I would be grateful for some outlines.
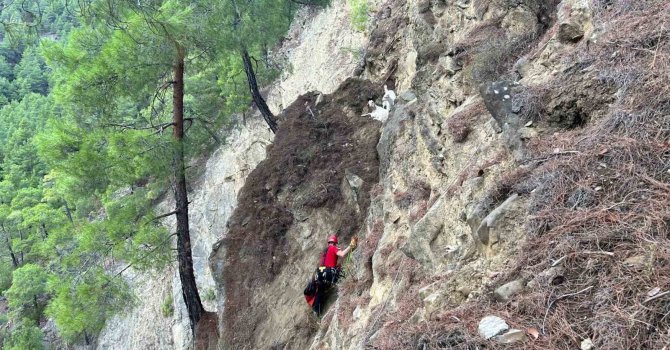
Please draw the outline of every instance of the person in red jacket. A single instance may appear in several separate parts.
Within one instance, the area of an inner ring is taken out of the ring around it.
[[[318,281],[317,288],[314,298],[310,300],[312,308],[317,315],[321,315],[322,311],[322,304],[324,300],[326,289],[336,283],[341,275],[341,270],[338,264],[338,258],[344,258],[353,250],[357,247],[357,237],[352,238],[351,242],[347,248],[341,249],[337,246],[338,242],[337,236],[331,235],[328,239],[328,246],[324,252],[322,253],[321,262],[316,274],[316,280]]]
[[[328,239],[328,246],[324,254],[321,266],[328,268],[337,268],[338,264],[338,257],[346,257],[349,252],[356,248],[356,238],[354,237],[351,242],[349,246],[343,250],[337,247],[338,241],[337,236],[331,235]]]

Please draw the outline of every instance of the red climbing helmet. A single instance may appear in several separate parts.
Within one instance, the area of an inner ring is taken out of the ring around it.
[[[328,243],[332,243],[330,242],[337,244],[338,242],[337,236],[335,235],[331,235],[328,239]]]

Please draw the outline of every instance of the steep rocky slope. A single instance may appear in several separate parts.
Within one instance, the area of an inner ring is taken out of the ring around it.
[[[667,83],[670,69],[668,7],[663,1],[517,1],[495,0],[461,1],[391,0],[377,6],[360,74],[364,80],[349,81],[327,96],[311,93],[296,100],[287,110],[267,160],[259,164],[242,191],[224,240],[217,246],[210,260],[217,285],[222,345],[232,348],[280,349],[583,348],[660,348],[668,342],[668,259],[670,155],[670,104]],[[339,285],[336,299],[322,319],[314,320],[300,294],[328,235],[341,229],[344,238],[357,233],[364,241],[346,266],[349,276]],[[377,139],[375,122],[360,120],[367,98],[379,100],[383,83],[395,88],[400,97]],[[482,329],[484,321],[497,319],[507,323],[501,329]],[[355,152],[345,153],[342,148],[362,142]],[[353,97],[352,83],[364,87]],[[361,173],[379,167],[377,176]],[[375,137],[376,152],[368,146]]]
[[[347,349],[604,348],[608,349],[661,348],[668,343],[670,266],[668,243],[670,189],[670,87],[669,7],[664,1],[596,0],[390,0],[370,2],[370,24],[365,34],[352,30],[346,1],[336,1],[326,10],[307,9],[298,19],[279,53],[293,68],[267,90],[271,109],[282,113],[282,129],[274,140],[256,115],[233,131],[225,145],[205,161],[204,172],[191,185],[194,264],[207,310],[218,312],[222,346],[237,349]],[[185,349],[193,347],[175,270],[126,275],[136,289],[138,307],[109,321],[100,336],[97,349]],[[363,243],[346,264],[347,276],[322,319],[314,319],[300,294],[328,235],[338,232],[343,240],[357,233]],[[385,124],[362,117],[368,99],[380,100],[384,83],[400,95]],[[519,330],[486,340],[480,333],[480,321],[486,317],[491,323]],[[165,317],[160,309],[172,299],[174,313]]]

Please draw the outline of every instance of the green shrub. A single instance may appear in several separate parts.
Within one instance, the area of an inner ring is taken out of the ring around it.
[[[12,265],[8,263],[0,263],[0,293],[4,292],[5,291],[11,287],[12,281],[12,271],[13,273]]]
[[[344,47],[340,49],[341,52],[350,54],[353,58],[355,61],[361,60],[364,54],[364,50],[361,48]]]
[[[32,324],[32,321],[24,319],[11,333],[3,345],[3,350],[40,350],[44,349],[42,342],[43,334],[41,330],[36,326]]]
[[[214,290],[212,289],[207,289],[203,294],[203,299],[207,301],[214,301],[216,298],[216,294]]]
[[[40,319],[43,310],[46,304],[47,284],[48,275],[44,269],[38,265],[32,264],[27,264],[13,271],[12,276],[12,285],[4,293],[7,299],[9,308],[15,313],[21,318],[25,317],[30,318],[36,322]]]
[[[173,315],[174,311],[174,302],[172,294],[171,295],[170,293],[161,306],[161,312],[164,317],[170,317]]]
[[[348,3],[350,11],[352,27],[358,31],[364,31],[366,28],[368,20],[368,15],[369,5],[368,0],[348,0]]]

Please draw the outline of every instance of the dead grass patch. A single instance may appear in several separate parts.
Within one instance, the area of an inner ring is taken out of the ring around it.
[[[534,327],[542,332],[538,340],[524,342],[524,349],[555,349],[578,348],[583,339],[590,338],[598,349],[661,349],[670,342],[670,297],[662,293],[670,283],[670,174],[670,93],[668,85],[660,81],[670,75],[670,49],[667,45],[670,29],[660,25],[670,19],[667,3],[660,1],[635,2],[615,1],[600,4],[597,21],[606,29],[597,43],[588,49],[577,47],[573,56],[567,58],[599,72],[598,78],[613,85],[617,89],[616,99],[599,119],[592,119],[582,128],[535,139],[528,143],[529,155],[524,167],[507,174],[497,189],[490,194],[492,203],[502,199],[511,191],[525,193],[530,196],[529,239],[509,270],[497,278],[493,285],[518,277],[521,272],[535,277],[556,263],[562,270],[560,278],[539,281],[539,285],[507,303],[497,303],[485,298],[458,307],[440,316],[440,320],[454,325],[437,330],[424,328],[419,333],[432,339],[440,334],[458,332],[467,338],[476,335],[476,324],[486,313],[499,315],[520,329]],[[463,341],[457,348],[481,347],[476,338]],[[569,87],[558,84],[552,87],[569,94]],[[633,257],[642,262],[637,264],[623,263]],[[429,322],[435,328],[441,324]]]
[[[406,191],[395,191],[393,199],[395,204],[401,209],[408,209],[412,204],[422,200],[427,200],[431,193],[431,189],[430,185],[423,181],[418,180],[411,183]]]
[[[351,278],[348,278],[338,286],[338,306],[336,310],[336,315],[340,327],[344,329],[349,328],[353,321],[353,313],[356,307],[362,307],[368,304],[370,300],[370,298],[367,292],[369,289],[369,285],[368,280]]]
[[[596,78],[614,87],[616,100],[608,105],[599,118],[588,120],[583,127],[534,139],[528,143],[528,157],[519,168],[502,176],[499,186],[489,194],[491,204],[500,201],[514,191],[530,197],[530,215],[527,221],[528,240],[512,262],[510,268],[490,284],[497,285],[524,275],[537,276],[555,265],[561,269],[560,278],[537,279],[537,285],[506,303],[495,302],[487,296],[445,310],[424,323],[417,324],[403,323],[385,336],[375,348],[394,349],[480,349],[484,348],[577,349],[583,339],[590,338],[598,349],[661,349],[670,343],[670,294],[664,294],[670,284],[670,130],[670,86],[666,83],[670,72],[670,12],[666,1],[593,1],[597,24],[605,29],[598,41],[587,48],[585,41],[577,45],[574,55],[564,58],[573,61],[582,69],[598,71]],[[537,328],[541,333],[539,339],[508,346],[482,340],[477,334],[477,323],[486,315],[498,315],[515,329]],[[552,84],[551,93],[574,94],[569,85]],[[396,326],[386,323],[382,330]],[[470,175],[475,167],[463,171]]]
[[[490,18],[475,27],[465,36],[466,40],[455,44],[454,57],[464,68],[464,73],[470,88],[475,87],[482,83],[502,80],[516,61],[534,47],[533,43],[539,38],[543,37],[546,31],[552,26],[555,19],[555,10],[558,0],[530,2],[524,5],[536,12],[539,23],[537,31],[519,35],[507,32],[501,25],[503,17]],[[493,6],[509,10],[514,6],[518,6],[518,2],[503,0],[479,0],[474,3],[477,14],[481,17]]]
[[[464,142],[471,131],[473,126],[480,116],[486,114],[486,109],[483,101],[479,101],[468,106],[461,111],[454,114],[448,119],[446,124],[447,130],[452,137],[455,143],[459,143]]]
[[[371,260],[378,246],[379,242],[383,235],[384,231],[384,221],[378,218],[374,223],[368,235],[365,239],[363,246],[363,256],[365,261]]]

